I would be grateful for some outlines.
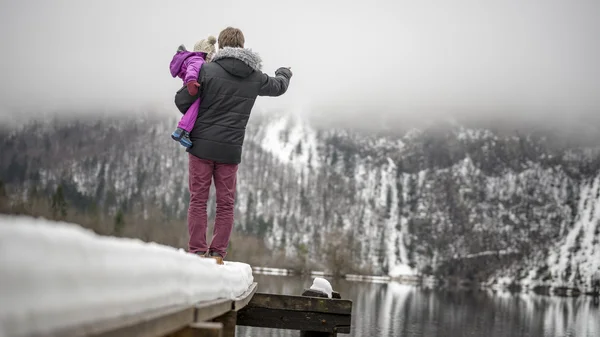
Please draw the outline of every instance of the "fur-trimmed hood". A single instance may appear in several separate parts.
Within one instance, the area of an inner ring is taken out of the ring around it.
[[[254,71],[261,71],[262,67],[262,61],[259,55],[250,49],[241,48],[225,47],[226,48],[219,49],[212,59],[212,61],[217,63],[232,75],[240,77],[247,77]]]

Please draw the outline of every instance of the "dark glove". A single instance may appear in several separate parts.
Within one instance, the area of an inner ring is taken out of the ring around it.
[[[198,89],[200,86],[200,85],[197,81],[193,81],[186,84],[188,91],[190,95],[195,96],[198,94]]]
[[[293,76],[292,72],[289,67],[281,67],[275,71],[275,75],[277,76],[281,75],[289,79]]]

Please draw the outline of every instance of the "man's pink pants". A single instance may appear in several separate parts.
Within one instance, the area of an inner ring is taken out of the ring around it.
[[[215,252],[225,257],[234,221],[234,205],[238,164],[223,164],[208,160],[201,159],[189,153],[189,183],[190,201],[188,213],[189,251],[193,253],[210,251]],[[212,240],[209,247],[206,240],[207,222],[207,204],[210,188],[213,178],[216,190],[216,216]]]

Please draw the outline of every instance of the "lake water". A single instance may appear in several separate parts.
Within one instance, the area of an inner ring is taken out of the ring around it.
[[[380,284],[330,280],[335,290],[340,292],[343,298],[353,300],[352,336],[390,336],[413,337],[437,336],[452,337],[472,336],[501,337],[600,337],[600,309],[589,296],[581,296],[577,298],[564,298],[533,295],[497,293],[486,291],[454,291],[430,290],[396,283]],[[259,292],[267,292],[281,294],[300,295],[304,289],[310,287],[312,279],[295,276],[268,276],[255,274],[255,280],[259,285]],[[245,327],[237,327],[238,336],[247,337],[268,337],[299,336],[299,332],[291,331]]]

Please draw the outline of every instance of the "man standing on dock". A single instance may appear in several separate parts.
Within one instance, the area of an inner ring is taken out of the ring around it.
[[[219,34],[218,41],[219,49],[211,61],[201,68],[198,81],[200,85],[199,93],[201,100],[198,117],[190,135],[193,146],[187,150],[189,154],[189,181],[190,201],[188,213],[189,252],[212,257],[221,265],[226,254],[234,221],[234,207],[237,171],[241,158],[246,125],[257,96],[280,96],[286,92],[292,75],[290,68],[279,68],[275,73],[276,77],[271,77],[261,72],[261,59],[256,53],[244,48],[245,39],[242,31],[236,28],[228,27]],[[207,204],[210,188],[213,178],[215,183],[217,204],[213,239],[208,247],[206,238],[207,222]],[[197,97],[191,96],[185,88],[176,95],[175,102],[179,107],[189,107]]]

